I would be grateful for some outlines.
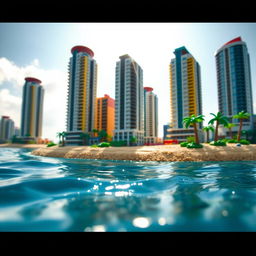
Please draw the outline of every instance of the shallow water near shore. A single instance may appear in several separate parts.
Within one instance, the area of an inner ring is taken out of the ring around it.
[[[31,155],[31,149],[6,148],[0,148],[0,231],[126,231],[256,231],[256,161],[224,162],[148,162],[68,159],[40,157]]]

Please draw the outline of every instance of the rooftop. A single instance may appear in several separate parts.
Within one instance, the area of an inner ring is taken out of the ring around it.
[[[37,84],[41,84],[41,80],[40,80],[36,78],[31,77],[27,77],[26,76],[25,81],[39,83]]]
[[[74,51],[80,52],[84,52],[88,54],[92,57],[94,57],[94,53],[90,48],[83,46],[77,45],[79,46],[74,46],[71,50],[72,55]]]

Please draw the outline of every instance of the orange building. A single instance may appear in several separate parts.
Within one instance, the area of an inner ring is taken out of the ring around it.
[[[110,97],[109,95],[105,94],[104,97],[97,98],[96,110],[95,127],[98,130],[104,130],[106,131],[108,135],[113,136],[114,125],[115,119],[115,100]]]

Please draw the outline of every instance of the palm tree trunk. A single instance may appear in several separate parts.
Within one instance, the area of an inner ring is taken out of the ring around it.
[[[217,141],[218,139],[218,129],[219,123],[220,122],[216,121],[215,135],[214,141]]]
[[[242,128],[242,124],[243,120],[241,119],[240,118],[240,123],[238,132],[237,141],[240,141],[241,133]]]
[[[206,131],[206,136],[207,134],[206,141],[207,142],[209,142],[209,131]]]
[[[194,128],[195,139],[195,143],[199,144],[199,140],[198,136],[197,127],[196,123],[193,124]]]
[[[229,130],[230,137],[232,140],[232,131],[230,127]]]

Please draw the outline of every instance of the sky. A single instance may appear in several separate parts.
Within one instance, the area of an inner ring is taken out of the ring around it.
[[[40,79],[45,90],[43,117],[43,138],[48,138],[57,141],[56,132],[65,131],[67,94],[68,64],[71,54],[71,48],[77,45],[84,45],[93,50],[95,59],[98,65],[98,72],[97,97],[102,97],[106,94],[115,99],[115,65],[121,55],[128,54],[143,68],[143,85],[152,87],[159,100],[159,123],[158,127],[159,137],[163,137],[163,125],[168,123],[170,118],[170,99],[169,64],[174,55],[174,50],[184,45],[197,61],[201,68],[201,76],[203,111],[205,118],[204,126],[210,119],[210,113],[216,113],[218,109],[216,68],[214,52],[227,42],[239,36],[246,42],[250,57],[254,110],[256,114],[256,23],[0,23],[0,116],[7,115],[15,121],[15,126],[20,127],[22,92],[25,77],[30,76]]]

